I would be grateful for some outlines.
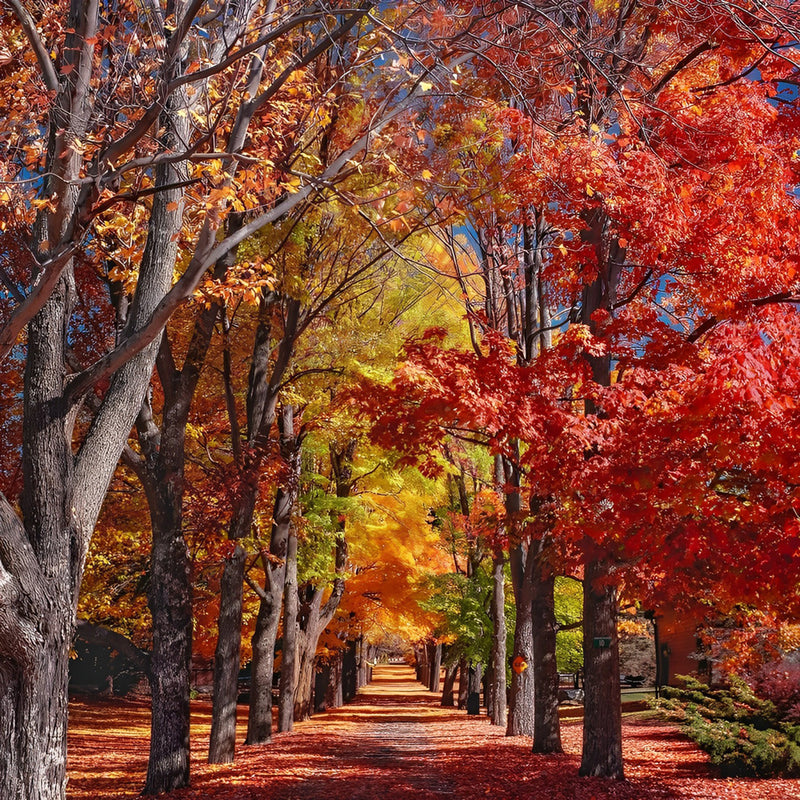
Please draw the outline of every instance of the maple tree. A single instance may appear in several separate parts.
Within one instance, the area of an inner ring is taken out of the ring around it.
[[[510,299],[505,313],[495,300],[522,284],[528,308],[536,297],[522,264],[545,251],[544,275],[551,305],[569,322],[581,322],[584,333],[607,337],[608,345],[578,347],[597,384],[611,384],[611,358],[636,349],[635,340],[665,337],[664,348],[677,345],[676,324],[657,320],[662,310],[645,310],[647,300],[668,313],[696,319],[702,330],[719,321],[717,302],[732,310],[731,295],[717,296],[712,278],[734,268],[743,294],[761,302],[793,298],[795,203],[785,187],[794,183],[791,114],[781,115],[769,102],[771,91],[759,82],[736,82],[755,60],[784,75],[795,68],[781,63],[780,53],[764,53],[755,29],[735,22],[724,3],[695,14],[667,9],[668,23],[634,4],[584,6],[571,17],[541,11],[535,22],[509,31],[532,30],[538,47],[547,33],[572,38],[564,47],[577,54],[577,64],[566,64],[555,53],[539,72],[525,73],[526,61],[515,60],[512,69],[523,106],[540,129],[513,126],[509,148],[485,147],[472,158],[481,159],[478,173],[502,188],[500,193],[481,192],[477,201],[461,199],[476,230],[476,263],[487,274],[481,311],[475,315],[478,328],[504,328],[517,342],[518,354],[529,360],[530,340],[515,333]],[[589,693],[584,771],[622,775],[617,721],[609,711],[616,706],[616,600],[608,579],[616,567],[604,562],[602,545],[624,506],[606,507],[602,491],[588,501],[579,484],[587,466],[573,463],[569,481],[575,483],[584,517],[575,516],[575,530],[590,533],[581,544],[586,554],[587,681],[595,686]],[[781,156],[771,163],[776,171],[768,186],[759,183],[766,162],[745,156],[759,148],[746,137],[752,132],[761,143],[769,139]],[[533,495],[546,501],[550,476],[564,476],[552,458],[544,462],[533,447],[524,456],[532,471],[548,472]],[[626,47],[661,66],[638,88]],[[683,28],[677,51],[648,46],[650,32],[672,33],[679,18]],[[561,390],[574,389],[585,411],[606,410],[585,387],[586,373],[577,387],[568,377]],[[603,455],[609,447],[592,433],[574,455],[583,460]],[[708,57],[709,44],[700,33],[710,20],[726,31]],[[509,183],[497,178],[506,164],[507,173],[516,185],[517,211],[508,203]],[[612,639],[608,653],[588,646],[601,634]],[[715,179],[719,162],[732,163],[731,178]],[[722,120],[716,113],[727,113],[734,95],[741,116]],[[680,204],[672,215],[663,192],[674,192]],[[622,69],[625,90],[617,104],[617,68]],[[764,210],[782,221],[777,227],[758,215]],[[738,178],[755,188],[758,209]],[[488,407],[485,386],[471,392]],[[472,412],[473,424],[486,425],[486,414]],[[538,329],[542,334],[552,325],[542,315]],[[787,35],[776,16],[775,36]],[[724,207],[725,220],[707,210]],[[695,208],[693,221],[686,225],[687,208]],[[705,322],[697,318],[698,307],[710,315]],[[729,190],[738,195],[727,200],[717,194]],[[454,415],[462,427],[469,411]],[[504,436],[511,430],[495,424],[493,429]],[[612,464],[602,458],[598,468],[608,470]],[[493,282],[485,271],[495,261]],[[650,201],[656,204],[649,215],[642,212]],[[555,137],[547,129],[548,124],[561,131]],[[532,219],[541,227],[523,227]]]
[[[596,470],[619,480],[630,474],[623,461],[615,462],[613,441],[626,442],[639,432],[632,426],[624,439],[607,400],[623,387],[612,387],[611,352],[621,376],[633,362],[646,371],[663,369],[666,362],[678,363],[689,355],[681,342],[693,342],[735,309],[794,298],[796,204],[785,186],[794,180],[791,115],[776,111],[761,83],[710,85],[698,96],[692,84],[713,79],[719,55],[689,72],[689,63],[703,54],[702,48],[678,70],[670,69],[642,105],[648,146],[631,150],[630,128],[621,127],[621,135],[602,133],[603,117],[593,122],[586,105],[572,133],[556,137],[539,152],[537,142],[548,142],[547,135],[529,135],[532,183],[524,191],[549,200],[550,241],[561,233],[563,244],[551,250],[544,274],[554,301],[564,303],[566,320],[583,323],[561,337],[556,353],[539,359],[549,372],[545,379],[560,395],[523,413],[547,413],[550,424],[528,417],[539,441],[524,433],[523,464],[537,471],[535,497],[560,496],[571,483],[574,493],[566,507],[574,531],[589,538],[568,536],[585,551],[587,652],[591,650],[587,679],[596,686],[588,714],[585,770],[621,775],[621,761],[607,758],[619,725],[603,710],[614,708],[616,599],[608,580],[619,568],[603,561],[603,547],[615,553],[614,532],[628,522],[621,514],[631,499],[610,504],[606,486],[591,494],[584,478]],[[442,351],[411,352],[401,402],[422,410],[411,424],[415,439],[430,448],[441,436],[441,426],[488,430],[487,442],[499,448],[525,423],[514,396],[526,392],[497,360],[510,358],[495,338],[486,335],[491,361]],[[759,141],[773,140],[776,175],[763,185],[759,182],[766,163],[747,137],[752,131]],[[733,302],[729,290],[720,298],[708,274],[728,274],[734,269],[741,294]],[[668,178],[681,185],[676,216],[665,213],[665,199],[653,185],[669,186]],[[727,148],[735,167],[721,184],[709,160],[718,160],[720,148]],[[478,325],[489,331],[501,321],[487,291]],[[633,182],[633,197],[629,199],[632,173],[617,155],[620,142],[643,189]],[[590,646],[602,632],[613,643],[607,655]],[[644,231],[643,203],[654,199],[659,209],[646,217],[652,227]],[[695,321],[696,333],[664,319],[666,315]],[[548,430],[562,445],[544,453],[540,447]],[[564,438],[551,425],[560,418],[565,425],[578,425]],[[741,116],[722,119],[735,95]],[[777,228],[759,215],[764,208],[784,222]],[[480,264],[491,252],[479,229]],[[715,208],[725,208],[725,221],[708,212],[711,191]],[[571,392],[577,399],[578,420],[564,403]],[[501,248],[508,253],[501,221],[494,220]],[[751,208],[747,186],[757,186],[758,208]],[[714,149],[698,150],[702,136],[713,137]],[[681,119],[681,110],[700,119],[690,126]],[[717,388],[709,396],[715,405],[726,401]],[[391,408],[380,411],[395,430]],[[519,155],[515,168],[519,177],[526,155]],[[559,520],[559,533],[570,532],[570,523]],[[675,159],[668,175],[662,168],[667,158]],[[651,497],[642,497],[641,508],[652,508]],[[625,176],[618,183],[611,177],[620,169]],[[719,191],[736,193],[727,200],[718,197]],[[602,168],[597,165],[604,152],[610,156]],[[711,491],[718,495],[721,487],[710,481]],[[523,270],[513,266],[508,281]],[[419,370],[427,370],[433,383],[424,379]],[[557,463],[567,454],[570,467]],[[514,409],[500,408],[500,397]],[[518,349],[524,353],[525,340],[518,339]],[[694,225],[682,220],[693,213]],[[731,225],[740,227],[730,239]],[[609,386],[607,394],[594,387]]]

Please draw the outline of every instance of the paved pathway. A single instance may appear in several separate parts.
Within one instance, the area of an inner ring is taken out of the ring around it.
[[[348,780],[347,797],[356,800],[385,800],[402,797],[457,796],[455,780],[437,764],[443,747],[452,742],[453,732],[442,728],[442,724],[460,719],[464,713],[438,707],[439,697],[429,692],[415,680],[413,670],[403,665],[380,665],[375,668],[372,683],[360,691],[358,697],[346,706],[313,719],[301,729],[304,735],[314,735],[324,740],[335,729],[336,734],[334,762],[289,792],[275,797],[298,799],[339,797],[338,787],[330,781]]]

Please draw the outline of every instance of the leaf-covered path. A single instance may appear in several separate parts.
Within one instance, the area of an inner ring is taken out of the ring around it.
[[[445,798],[475,800],[479,798],[535,800],[659,800],[689,798],[740,800],[796,800],[800,795],[800,781],[733,781],[716,778],[704,755],[672,727],[640,717],[625,718],[624,732],[627,780],[622,783],[578,778],[581,731],[580,722],[564,722],[563,735],[566,754],[555,757],[533,756],[527,738],[507,738],[484,717],[467,717],[464,711],[440,708],[438,698],[413,680],[413,671],[403,666],[378,666],[373,681],[351,704],[296,726],[294,733],[277,735],[272,744],[261,747],[238,747],[236,764],[221,766],[205,765],[209,718],[208,704],[199,704],[193,717],[193,787],[169,795],[176,800],[394,800]],[[125,702],[104,705],[75,704],[71,716],[69,797],[73,800],[136,797],[142,786],[147,754],[148,718],[145,705]],[[244,718],[242,714],[239,742],[244,738]]]

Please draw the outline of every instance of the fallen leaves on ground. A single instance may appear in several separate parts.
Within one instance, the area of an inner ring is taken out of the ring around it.
[[[623,719],[626,781],[578,778],[582,734],[580,720],[564,720],[562,735],[565,753],[557,756],[533,756],[529,739],[504,736],[504,731],[490,725],[486,717],[467,717],[465,712],[439,707],[437,696],[426,691],[405,666],[382,666],[375,670],[375,680],[350,704],[297,725],[292,733],[275,735],[272,744],[254,747],[238,746],[234,765],[209,765],[205,762],[210,724],[210,703],[193,704],[192,786],[169,795],[176,800],[398,800],[429,800],[433,798],[551,800],[796,800],[800,797],[800,780],[730,780],[717,777],[706,756],[674,727],[646,714],[633,714]],[[115,800],[139,797],[146,770],[150,714],[146,703],[133,701],[73,702],[70,707],[68,800]],[[246,708],[239,708],[240,742],[244,739]]]

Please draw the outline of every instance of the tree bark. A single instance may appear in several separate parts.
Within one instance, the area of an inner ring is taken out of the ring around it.
[[[189,783],[189,712],[192,628],[191,585],[188,550],[181,531],[169,522],[180,524],[180,500],[167,520],[154,520],[150,589],[148,599],[153,622],[153,654],[151,660],[151,686],[152,696],[151,741],[145,793],[155,794],[183,787]]]
[[[480,715],[480,702],[482,683],[482,665],[479,663],[469,667],[468,672],[468,680],[467,713],[470,715]]]
[[[584,543],[583,620],[585,693],[584,706],[583,750],[580,774],[622,779],[624,775],[622,755],[619,650],[617,631],[617,599],[611,563],[606,554],[588,539]],[[592,283],[584,288],[581,309],[581,320],[596,334],[598,328],[593,313],[601,308],[612,312],[625,255],[624,249],[613,241],[606,254],[603,247],[603,228],[605,220],[601,211],[597,210],[588,216],[589,229],[584,233],[586,240],[594,245],[597,256],[599,275]],[[600,385],[609,386],[611,382],[611,355],[607,352],[599,356],[583,355],[591,369],[593,380]],[[589,399],[586,403],[586,415],[597,414],[598,408]],[[587,453],[587,457],[593,457],[594,453]]]
[[[65,368],[62,343],[66,338],[72,302],[70,281],[63,279],[29,327],[28,360],[26,366],[23,441],[24,488],[22,502],[26,533],[37,568],[35,603],[15,596],[23,585],[8,579],[4,600],[11,600],[20,617],[11,623],[12,636],[27,647],[0,664],[0,701],[3,750],[7,753],[0,764],[0,794],[15,799],[63,797],[65,786],[68,651],[73,637],[74,601],[77,546],[81,536],[70,510],[73,476],[72,455],[69,448],[67,409],[60,399]]]
[[[583,639],[585,680],[583,749],[580,775],[624,779],[622,752],[619,656],[617,629],[617,596],[615,586],[608,581],[612,570],[608,561],[589,556],[584,564],[584,635]]]
[[[189,746],[190,726],[189,709],[192,635],[191,570],[188,549],[184,538],[182,509],[184,486],[185,437],[190,404],[210,340],[217,311],[204,313],[194,333],[192,344],[181,374],[171,370],[167,377],[161,436],[154,435],[152,420],[142,420],[141,411],[137,426],[146,476],[142,478],[149,504],[152,532],[151,570],[148,599],[153,625],[153,649],[151,661],[151,682],[152,704],[150,750],[144,792],[154,794],[188,786],[190,770]],[[143,261],[163,261],[173,266],[177,259],[177,240],[182,222],[183,189],[171,188],[155,195]],[[171,97],[162,116],[168,146],[179,151],[187,139],[189,127],[183,94]],[[185,163],[157,167],[157,185],[172,185],[180,182],[186,175]]]
[[[313,682],[316,648],[321,634],[331,621],[344,592],[344,580],[343,575],[347,559],[347,545],[343,530],[336,544],[335,561],[335,575],[332,591],[326,603],[322,604],[323,590],[309,585],[301,596],[299,641],[298,652],[298,680],[295,698],[294,720],[299,721],[309,718],[313,710],[312,705]]]
[[[247,551],[236,541],[232,555],[225,559],[220,587],[220,608],[218,618],[218,635],[214,661],[214,679],[212,695],[212,723],[210,736],[208,762],[217,764],[233,762],[235,753],[236,714],[241,644],[241,626],[243,599],[243,580]]]
[[[490,716],[492,724],[505,727],[507,723],[506,660],[505,582],[505,553],[498,548],[493,557],[491,615],[493,626],[491,656],[490,706],[491,710]]]
[[[250,703],[248,713],[248,726],[245,744],[249,745],[264,744],[272,740],[272,687],[274,664],[274,651],[280,615],[280,597],[276,597],[268,589],[267,598],[261,598],[252,640],[252,658]],[[282,567],[270,567],[270,580],[276,582],[283,579]],[[277,538],[273,536],[274,550],[271,543],[270,552],[276,555],[281,552],[281,546]]]
[[[341,651],[337,651],[330,656],[328,660],[329,676],[329,684],[326,693],[326,702],[327,708],[339,708],[345,703],[343,681],[343,655]]]
[[[533,672],[530,667],[533,662],[532,590],[532,560],[521,544],[512,547],[509,554],[516,609],[514,644],[512,656],[512,677],[506,736],[533,736],[534,730],[533,718],[534,688]],[[514,664],[522,665],[513,669]]]
[[[358,639],[358,659],[357,690],[369,684],[369,675],[370,647],[362,634]]]
[[[534,559],[532,585],[533,673],[534,693],[534,716],[533,753],[563,753],[560,734],[560,722],[558,714],[558,701],[559,681],[556,657],[556,638],[557,626],[554,601],[555,577],[552,567],[548,560],[547,545],[537,542],[530,545],[529,558]]]
[[[439,692],[440,685],[442,646],[439,642],[430,647],[430,654],[429,677],[428,687],[431,692]]]
[[[454,707],[455,703],[454,696],[454,688],[458,672],[458,664],[452,664],[447,667],[443,684],[441,703],[441,707]]]
[[[345,641],[345,648],[342,652],[342,703],[350,702],[356,696],[357,688],[357,662],[356,641],[352,640]]]
[[[297,536],[294,528],[290,526],[286,562],[284,592],[283,641],[279,694],[279,707],[278,732],[287,732],[293,730],[294,712],[294,697],[297,684],[298,651],[298,623],[299,605],[297,575]]]
[[[458,665],[458,694],[457,698],[458,709],[466,709],[469,692],[469,669],[466,660],[462,659]]]
[[[244,490],[234,506],[228,537],[235,542],[250,533],[258,500],[260,472],[277,409],[279,387],[289,366],[298,334],[300,304],[292,298],[288,302],[277,359],[272,363],[271,320],[274,304],[262,298],[259,309],[259,320],[255,334],[248,381],[247,414],[248,443],[252,450],[242,468],[242,481]],[[209,748],[209,763],[227,763],[234,759],[235,737],[236,676],[240,665],[242,599],[245,559],[228,559],[220,600],[220,618],[221,622],[215,660],[212,729]],[[259,675],[252,678],[250,707],[247,743],[258,743],[262,736],[271,737],[271,677],[260,671],[270,669],[275,656],[265,653],[270,647],[274,649],[283,593],[284,573],[270,575],[274,563],[266,569],[269,580],[265,591],[270,597],[262,600],[253,637],[254,651],[258,649]],[[275,543],[282,555],[275,554],[270,543],[270,553],[278,558],[284,558],[288,531],[284,526],[288,524],[297,494],[299,460],[292,408],[287,406],[282,413],[281,456],[289,466],[288,490],[279,488],[274,508],[281,520],[273,523],[273,536],[279,528]]]
[[[150,511],[153,522],[153,547],[150,603],[154,622],[153,679],[153,707],[150,756],[145,792],[158,793],[189,784],[189,704],[192,626],[189,552],[183,540],[182,515],[185,435],[190,407],[207,354],[219,308],[214,304],[199,315],[182,369],[178,372],[169,356],[161,359],[159,372],[165,396],[161,435],[156,442],[143,427],[139,431],[151,487],[147,497],[158,506]],[[221,587],[219,628],[220,634],[215,660],[211,744],[213,756],[219,763],[233,761],[238,683],[242,586],[245,552],[237,543],[224,565]],[[177,235],[182,217],[178,218],[175,231],[163,224],[156,213],[157,207],[176,208],[182,193],[178,188],[156,195],[151,221],[160,237],[151,236],[160,251],[174,263],[177,253]],[[189,139],[189,117],[184,92],[167,102],[167,132],[174,131],[169,146],[179,152]],[[255,2],[244,3],[225,21],[226,33],[211,45],[219,57],[224,41],[237,39],[255,8]],[[241,150],[251,116],[242,105],[227,145],[232,152]],[[185,165],[158,167],[166,173],[166,183],[178,183],[185,174]],[[215,277],[222,277],[235,259],[235,247],[218,261]],[[259,83],[264,63],[254,59],[249,79],[251,87]],[[241,227],[241,217],[232,214],[225,227],[228,235]],[[233,541],[240,536],[234,529]]]
[[[298,680],[295,696],[294,720],[298,721],[308,718],[313,710],[313,679],[316,648],[320,636],[332,619],[343,595],[345,586],[344,573],[347,562],[347,545],[344,519],[339,519],[337,523],[338,531],[334,556],[334,578],[330,596],[322,606],[323,587],[307,586],[301,596],[298,655]],[[356,439],[350,439],[339,449],[333,443],[329,448],[332,477],[336,496],[340,498],[349,497],[353,487],[352,463],[357,443]]]
[[[55,800],[65,795],[68,656],[74,631],[74,616],[86,549],[95,521],[82,503],[89,487],[80,485],[71,446],[73,410],[62,394],[67,374],[66,349],[75,294],[72,260],[68,260],[47,300],[29,322],[24,383],[22,461],[23,468],[22,523],[4,497],[0,498],[0,783],[0,796],[14,800]],[[49,122],[47,172],[41,183],[40,197],[49,197],[57,204],[53,212],[39,211],[29,247],[44,261],[67,233],[77,200],[77,183],[83,159],[66,144],[85,136],[91,112],[90,80],[92,56],[84,40],[95,35],[98,22],[98,2],[73,0],[65,22],[68,29],[63,56],[55,66],[50,62],[49,88],[56,93]],[[110,452],[93,477],[104,492],[123,444],[118,436],[107,442]],[[34,261],[32,268],[33,285],[48,282],[49,274]],[[51,74],[56,67],[61,70],[61,80]]]
[[[426,644],[415,645],[416,668],[415,666],[416,676],[416,680],[421,683],[427,684],[429,675],[428,649]]]
[[[265,582],[252,641],[253,658],[252,663],[251,692],[246,743],[251,745],[269,742],[272,736],[272,689],[275,645],[280,618],[285,581],[286,563],[292,512],[299,488],[300,460],[300,449],[294,433],[293,409],[287,405],[282,412],[281,452],[288,465],[288,475],[286,485],[278,488],[273,510],[273,521],[270,545],[270,559],[265,559]]]

